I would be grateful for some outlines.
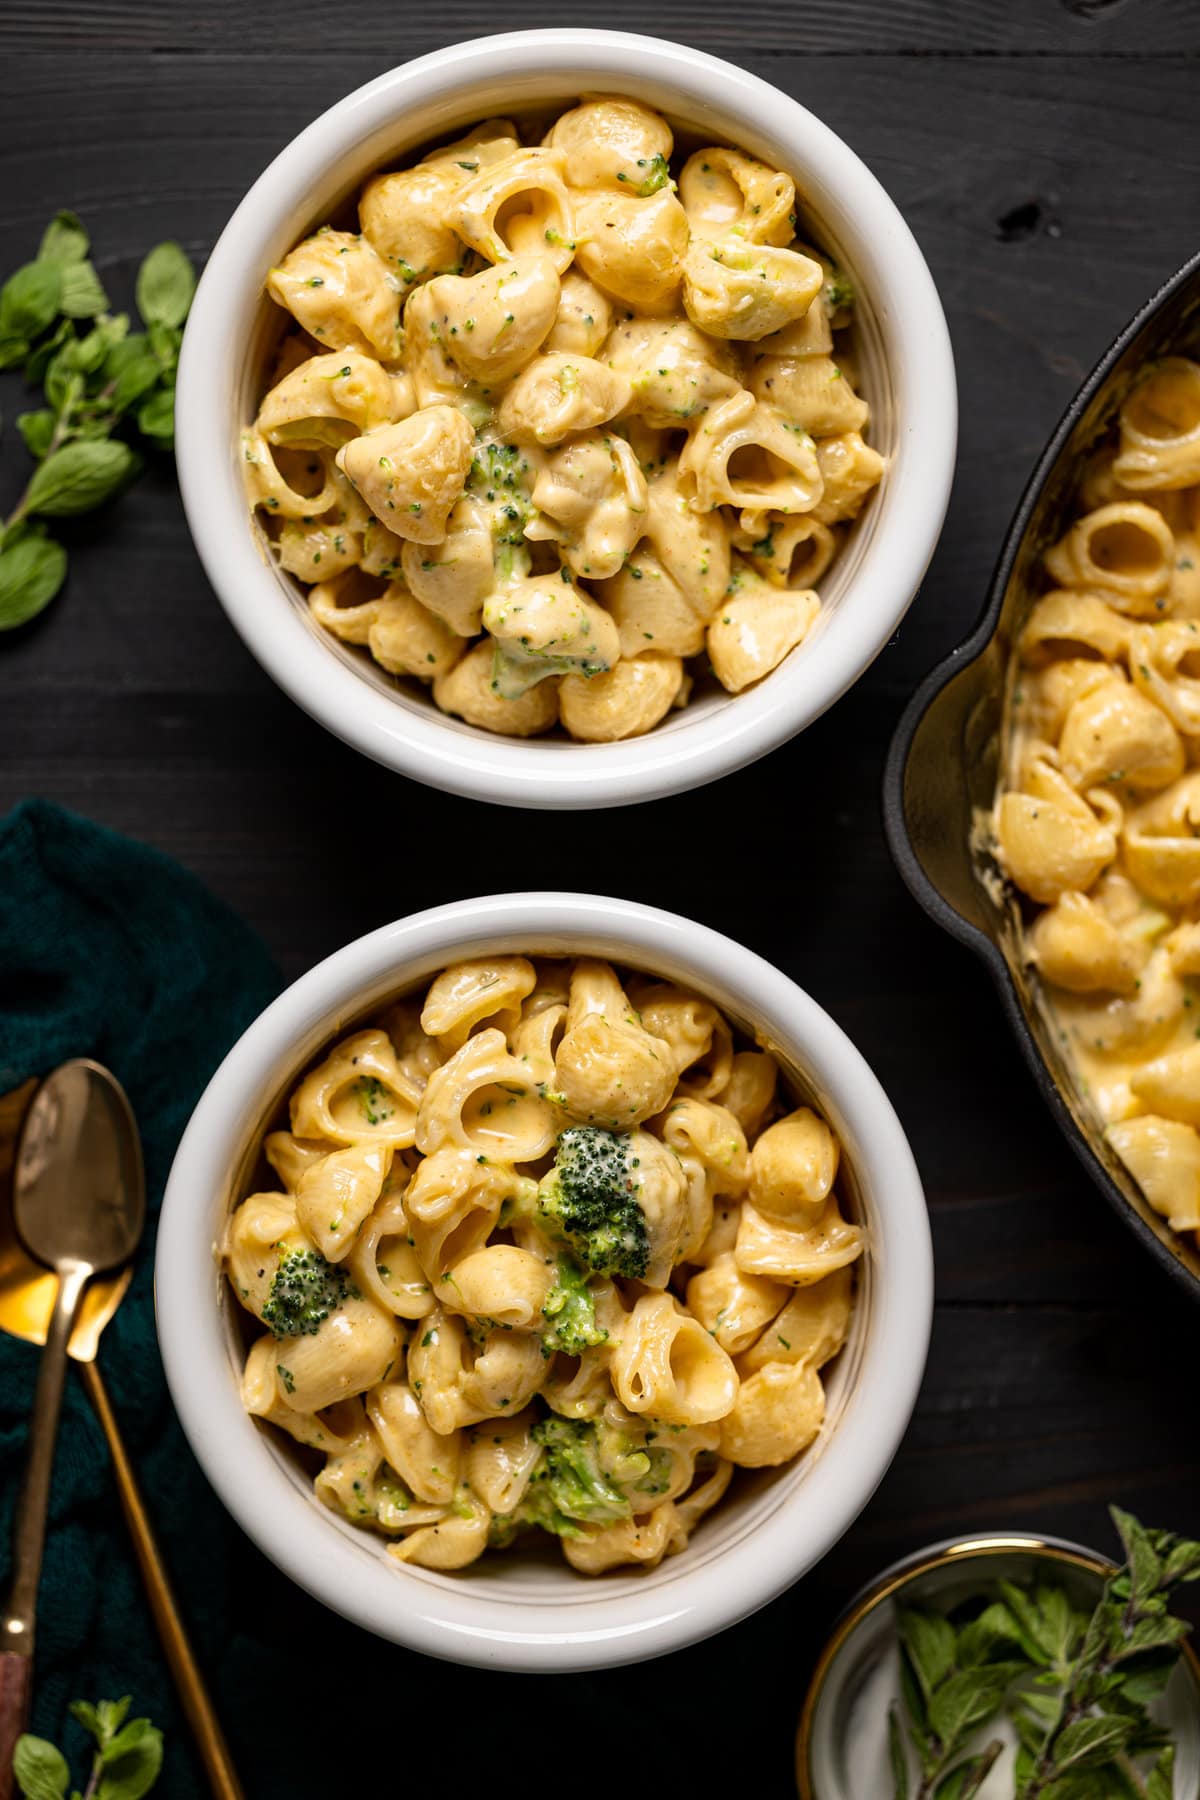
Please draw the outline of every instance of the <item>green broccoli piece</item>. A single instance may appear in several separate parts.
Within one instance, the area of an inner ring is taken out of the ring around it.
[[[372,1125],[385,1122],[393,1117],[395,1109],[388,1088],[376,1077],[362,1077],[353,1084],[353,1088],[366,1121]]]
[[[603,1469],[595,1424],[548,1416],[532,1428],[532,1438],[543,1447],[544,1460],[530,1483],[530,1491],[539,1495],[536,1503],[544,1510],[546,1503],[542,1496],[547,1495],[554,1514],[584,1525],[611,1523],[631,1517],[631,1502]]]
[[[560,675],[578,674],[589,680],[608,671],[612,665],[593,652],[596,646],[588,644],[583,654],[544,654],[514,649],[498,640],[494,643],[491,690],[504,699],[517,700],[542,681]],[[512,571],[503,570],[499,553],[496,566],[502,580]]]
[[[579,1537],[584,1535],[584,1527],[577,1521],[567,1516],[557,1507],[550,1489],[548,1473],[543,1465],[533,1476],[515,1512],[494,1519],[489,1534],[498,1547],[507,1547],[520,1528],[538,1528],[560,1537]]]
[[[637,162],[638,170],[647,172],[635,178],[622,171],[618,172],[617,180],[632,186],[639,197],[647,198],[667,185],[674,187],[666,158],[659,153],[649,159],[639,158]]]
[[[554,1166],[539,1182],[538,1208],[541,1218],[555,1234],[564,1238],[586,1268],[595,1273],[641,1279],[649,1264],[649,1242],[645,1218],[636,1196],[638,1158],[632,1155],[630,1136],[593,1126],[572,1126],[559,1135]]]
[[[494,569],[498,581],[505,583],[529,574],[530,560],[524,532],[533,510],[527,483],[531,465],[515,444],[486,443],[477,445],[467,480],[467,491],[490,504]]]
[[[558,1350],[575,1357],[585,1350],[607,1342],[609,1333],[596,1323],[594,1297],[589,1289],[587,1272],[570,1255],[559,1256],[557,1279],[543,1306],[543,1315],[551,1323],[542,1334],[543,1349],[548,1355]]]
[[[854,286],[849,274],[833,264],[823,286],[822,298],[827,311],[832,318],[839,314],[849,314],[855,303],[856,295]]]
[[[517,1536],[521,1522],[515,1513],[493,1515],[489,1523],[488,1538],[488,1548],[502,1550],[509,1548]]]
[[[488,443],[477,445],[467,480],[469,490],[491,501],[498,498],[505,500],[516,493],[525,499],[523,478],[530,467],[515,444]]]
[[[357,1291],[349,1286],[347,1272],[338,1265],[331,1265],[317,1251],[284,1246],[262,1314],[263,1321],[278,1338],[315,1334],[326,1319],[349,1296],[353,1297]]]
[[[551,1415],[540,1420],[531,1431],[542,1452],[522,1499],[512,1513],[493,1518],[489,1540],[498,1547],[507,1547],[521,1529],[535,1527],[561,1537],[580,1537],[590,1528],[601,1528],[634,1515],[630,1493],[657,1495],[667,1491],[673,1462],[667,1451],[648,1448],[619,1428],[603,1421],[575,1421]]]
[[[666,186],[675,186],[671,180],[669,168],[666,158],[659,154],[650,159],[648,174],[638,187],[639,197],[648,197]],[[643,166],[639,158],[639,167]]]
[[[673,1460],[668,1450],[657,1448],[650,1448],[637,1453],[637,1462],[644,1460],[646,1464],[645,1472],[632,1484],[638,1493],[656,1495],[665,1492],[669,1484],[673,1466]],[[632,1456],[628,1459],[632,1465],[636,1458]]]

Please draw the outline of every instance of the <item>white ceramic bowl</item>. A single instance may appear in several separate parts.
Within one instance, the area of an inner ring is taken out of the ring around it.
[[[378,762],[425,782],[466,796],[531,807],[603,806],[647,800],[694,787],[745,765],[804,729],[850,687],[888,641],[916,592],[938,537],[948,500],[956,445],[956,389],[948,332],[935,286],[913,237],[883,188],[850,148],[797,102],[740,69],[681,45],[631,34],[558,28],[463,42],[390,71],[340,101],[292,141],[255,183],[217,242],[195,297],[181,360],[177,393],[177,462],[190,529],[216,593],[253,654],[287,693],[327,728]],[[823,612],[810,638],[754,690],[698,700],[645,737],[603,745],[502,738],[457,721],[310,622],[299,587],[274,567],[245,506],[237,434],[256,411],[269,318],[279,315],[262,291],[265,273],[296,240],[354,194],[367,174],[421,145],[488,115],[570,102],[587,90],[621,91],[664,110],[676,122],[755,152],[792,173],[818,238],[854,276],[859,296],[859,359],[873,413],[872,442],[889,457],[889,471],[823,584]]]
[[[171,1171],[158,1234],[156,1297],[159,1336],[171,1394],[196,1455],[222,1500],[253,1540],[290,1576],[333,1610],[386,1638],[450,1660],[518,1670],[565,1671],[637,1661],[709,1636],[771,1600],[823,1556],[865,1505],[892,1460],[914,1406],[925,1362],[932,1312],[932,1253],[922,1188],[907,1141],[886,1096],[860,1055],[830,1017],[772,966],[731,940],[675,915],[614,899],[546,892],[477,898],[420,913],[349,944],[296,982],[253,1023],[217,1071],[192,1117]],[[850,1339],[830,1374],[827,1423],[813,1448],[792,1466],[740,1477],[683,1552],[653,1570],[590,1578],[520,1547],[452,1575],[394,1564],[379,1537],[358,1531],[321,1506],[283,1439],[245,1415],[238,1392],[243,1349],[213,1254],[228,1207],[246,1178],[266,1121],[324,1042],[392,994],[421,985],[448,961],[486,951],[600,954],[681,981],[706,994],[740,1027],[769,1047],[828,1119],[844,1146],[845,1183],[869,1242]]]

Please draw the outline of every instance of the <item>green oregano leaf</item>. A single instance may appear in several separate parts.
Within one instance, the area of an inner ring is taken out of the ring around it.
[[[145,334],[136,332],[112,344],[104,361],[104,374],[106,385],[111,388],[111,403],[115,413],[126,411],[153,388],[159,378],[160,366]]]
[[[88,260],[66,264],[62,270],[61,310],[70,318],[86,319],[95,317],[106,310],[108,303],[105,291],[92,264]]]
[[[43,382],[51,362],[66,345],[74,340],[74,332],[70,321],[63,317],[53,332],[44,337],[30,352],[25,363],[24,375],[27,382],[33,387]]]
[[[50,516],[68,516],[91,510],[116,494],[137,470],[137,459],[127,445],[113,440],[78,440],[53,453],[36,470],[28,490],[27,505],[30,512]]]
[[[150,321],[147,333],[151,347],[163,370],[173,368],[177,364],[182,341],[182,329],[156,321]]]
[[[955,1656],[955,1631],[948,1619],[938,1613],[909,1608],[898,1608],[897,1613],[897,1630],[926,1700],[930,1699],[934,1691],[954,1666]]]
[[[195,273],[189,258],[178,243],[168,240],[150,251],[139,269],[136,286],[136,297],[138,309],[145,323],[176,327],[182,325],[189,310],[196,283]]]
[[[0,288],[0,338],[23,338],[31,342],[49,327],[60,310],[63,280],[61,267],[55,263],[38,261],[19,268]]]
[[[1146,1800],[1173,1800],[1174,1790],[1173,1778],[1175,1761],[1175,1748],[1172,1743],[1164,1748],[1147,1779],[1145,1791]]]
[[[1163,1579],[1165,1584],[1188,1583],[1200,1579],[1200,1542],[1183,1539],[1177,1539],[1165,1557]]]
[[[946,1749],[960,1744],[967,1732],[991,1717],[998,1711],[1010,1682],[1021,1666],[1008,1663],[987,1665],[952,1673],[934,1694],[929,1705],[929,1727]]]
[[[1139,1709],[1144,1708],[1159,1697],[1164,1691],[1177,1663],[1177,1656],[1173,1647],[1138,1657],[1136,1666],[1123,1671],[1118,1698],[1127,1705]]]
[[[18,1738],[13,1752],[12,1771],[25,1800],[64,1800],[70,1777],[69,1768],[61,1752],[51,1742],[29,1734],[25,1734]]]
[[[174,439],[174,393],[172,389],[160,388],[141,404],[137,414],[138,429],[145,436],[167,447],[172,446]]]
[[[94,1704],[84,1701],[74,1701],[69,1709],[71,1713],[93,1736],[99,1750],[103,1751],[121,1728],[128,1714],[132,1699],[128,1695],[116,1701],[102,1700]]]
[[[988,1605],[978,1617],[964,1626],[957,1636],[957,1660],[960,1666],[972,1666],[989,1661],[1001,1648],[1010,1656],[1014,1648],[1024,1649],[1021,1633],[1010,1607],[1000,1600]]]
[[[15,538],[10,531],[0,548],[0,631],[16,628],[32,619],[45,608],[61,588],[67,572],[67,555],[62,546],[40,533],[29,533]]]
[[[38,260],[67,265],[84,262],[90,249],[88,236],[77,215],[65,210],[59,212],[46,229],[39,248]]]
[[[42,409],[37,411],[19,414],[16,420],[17,427],[30,454],[39,461],[46,455],[54,432],[56,415],[48,409]]]
[[[1000,1581],[999,1586],[1003,1598],[1012,1616],[1019,1641],[1027,1656],[1040,1666],[1052,1663],[1055,1658],[1055,1641],[1053,1633],[1047,1630],[1047,1624],[1033,1595],[1009,1581]]]
[[[1116,1526],[1126,1553],[1134,1600],[1144,1603],[1158,1591],[1163,1572],[1161,1560],[1154,1548],[1149,1534],[1136,1518],[1116,1506],[1110,1508],[1110,1514]]]
[[[938,1784],[934,1790],[934,1800],[974,1800],[1003,1749],[1001,1740],[994,1740],[981,1752],[967,1758],[955,1766]]]
[[[100,1753],[104,1772],[98,1787],[96,1800],[140,1800],[156,1783],[163,1761],[163,1741],[161,1732],[144,1717],[130,1721]]]
[[[1127,1744],[1132,1733],[1134,1722],[1127,1718],[1110,1715],[1080,1718],[1065,1726],[1055,1742],[1053,1767],[1056,1774],[1073,1767],[1096,1767],[1108,1761]]]

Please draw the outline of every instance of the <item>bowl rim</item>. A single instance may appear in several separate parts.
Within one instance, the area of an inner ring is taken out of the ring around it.
[[[673,913],[603,896],[520,892],[453,902],[386,925],[350,943],[299,978],[252,1023],[215,1072],[181,1139],[164,1195],[155,1264],[156,1319],[168,1386],[185,1433],[212,1487],[243,1530],[284,1573],[333,1610],[384,1638],[448,1660],[513,1670],[580,1670],[643,1660],[710,1636],[769,1602],[816,1563],[852,1523],[890,1466],[915,1405],[925,1365],[933,1310],[932,1245],[923,1189],[906,1135],[877,1078],[837,1023],[779,970],[736,942]],[[847,1139],[848,1153],[878,1194],[871,1323],[847,1406],[798,1488],[740,1540],[672,1580],[609,1594],[580,1577],[580,1593],[563,1602],[483,1596],[457,1578],[381,1567],[377,1547],[348,1541],[310,1493],[291,1480],[242,1404],[217,1301],[220,1280],[213,1261],[214,1197],[228,1187],[228,1155],[260,1116],[263,1099],[305,1030],[332,1034],[374,984],[425,961],[530,938],[569,955],[573,945],[609,943],[650,967],[689,971],[698,984],[744,995],[745,1013],[813,1075]]]
[[[558,27],[467,40],[393,68],[343,97],[290,141],[252,185],[218,239],[198,287],[184,339],[177,386],[177,463],[185,511],[200,560],[229,619],[259,663],[297,704],[352,747],[405,775],[465,796],[530,807],[603,806],[645,801],[690,789],[747,765],[807,727],[854,683],[891,637],[916,594],[940,533],[953,477],[957,432],[957,398],[951,341],[936,286],[911,230],[877,178],[845,141],[793,98],[739,67],[669,40],[615,31]],[[408,106],[469,91],[506,64],[515,72],[567,78],[575,88],[643,81],[674,89],[683,103],[724,110],[787,141],[802,184],[830,190],[887,276],[870,287],[880,328],[889,339],[889,361],[907,371],[887,517],[808,655],[701,717],[610,745],[512,740],[406,706],[330,652],[296,607],[284,607],[278,580],[254,539],[233,451],[236,435],[218,372],[238,335],[238,319],[251,281],[260,286],[264,241],[322,175]]]
[[[904,782],[913,742],[924,717],[944,688],[988,649],[996,630],[1015,563],[1043,490],[1079,420],[1131,345],[1178,291],[1200,275],[1199,250],[1170,274],[1138,308],[1103,352],[1068,403],[1026,481],[1004,537],[980,615],[968,635],[922,679],[904,708],[888,748],[882,785],[882,808],[889,851],[907,888],[931,919],[981,959],[997,988],[1008,1023],[1041,1094],[1073,1152],[1102,1194],[1157,1262],[1189,1297],[1200,1304],[1200,1279],[1135,1211],[1076,1123],[1032,1033],[1014,980],[1001,950],[986,932],[959,913],[941,894],[925,871],[909,835],[904,804]]]
[[[934,1541],[892,1562],[856,1591],[834,1622],[814,1664],[796,1731],[796,1773],[800,1800],[821,1800],[814,1783],[811,1755],[817,1718],[830,1676],[846,1644],[861,1622],[891,1597],[897,1596],[913,1581],[935,1569],[950,1566],[958,1560],[984,1559],[1015,1554],[1070,1566],[1104,1578],[1118,1566],[1111,1557],[1075,1541],[1051,1535],[1003,1531],[982,1531]],[[1190,1674],[1196,1703],[1200,1711],[1200,1657],[1185,1637],[1178,1646],[1181,1661]]]

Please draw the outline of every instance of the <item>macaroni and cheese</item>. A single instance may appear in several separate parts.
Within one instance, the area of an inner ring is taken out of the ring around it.
[[[711,672],[733,694],[762,679],[805,639],[819,613],[818,584],[885,466],[864,438],[869,413],[835,333],[851,321],[850,282],[797,233],[794,181],[734,148],[708,146],[680,159],[666,119],[631,99],[591,96],[561,115],[539,143],[524,144],[511,120],[489,119],[410,167],[373,176],[358,198],[358,231],[322,227],[267,275],[267,291],[293,321],[243,449],[247,489],[280,566],[307,587],[313,621],[393,674],[429,685],[436,705],[478,727],[523,738],[559,727],[576,740],[613,741],[653,729]]]
[[[1096,452],[1082,478],[1080,515],[1043,559],[1050,586],[1034,604],[1020,635],[1003,786],[993,822],[1000,861],[1015,884],[1036,906],[1027,930],[1027,947],[1083,1090],[1100,1115],[1108,1141],[1155,1209],[1180,1233],[1200,1232],[1200,527],[1200,364],[1172,355],[1143,368],[1120,410],[1115,439]]]
[[[843,1215],[838,1196],[839,1144],[818,1114],[785,1098],[774,1058],[738,1043],[722,1013],[694,992],[602,962],[502,955],[459,962],[439,973],[420,1001],[403,1001],[333,1045],[292,1092],[287,1127],[268,1134],[263,1151],[278,1185],[245,1196],[229,1219],[222,1260],[235,1295],[260,1326],[244,1362],[243,1404],[323,1459],[314,1487],[323,1503],[354,1524],[385,1535],[397,1561],[455,1570],[537,1528],[556,1536],[570,1565],[590,1575],[627,1563],[650,1567],[683,1548],[700,1518],[722,1498],[734,1468],[785,1464],[815,1441],[825,1417],[822,1367],[839,1352],[849,1328],[863,1232]]]

